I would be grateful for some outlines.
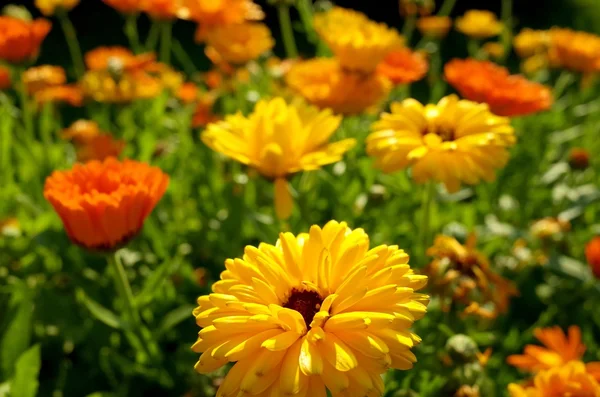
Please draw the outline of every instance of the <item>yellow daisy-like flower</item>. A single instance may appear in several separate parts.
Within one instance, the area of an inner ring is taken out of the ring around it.
[[[539,54],[546,53],[551,44],[551,36],[548,31],[525,28],[518,33],[514,38],[513,43],[516,53],[522,58],[527,58]]]
[[[577,361],[572,361],[562,366],[549,369],[538,373],[533,380],[533,385],[524,387],[516,384],[510,384],[508,389],[511,397],[600,397],[600,385],[596,379],[583,362]]]
[[[315,170],[325,165],[339,161],[344,153],[355,145],[355,139],[347,139],[329,144],[329,139],[340,125],[341,117],[333,115],[330,110],[320,111],[314,107],[303,104],[287,104],[281,97],[270,100],[258,102],[253,113],[248,117],[238,114],[227,116],[224,121],[210,124],[202,134],[202,141],[212,149],[255,169],[264,176],[275,181],[275,201],[277,213],[281,219],[289,217],[292,207],[291,198],[285,177],[297,172]]]
[[[463,183],[474,185],[481,180],[492,181],[495,177],[495,170],[504,167],[509,157],[508,148],[514,144],[516,139],[509,119],[492,114],[487,105],[459,99],[454,94],[441,99],[437,105],[431,104],[425,106],[412,98],[391,105],[391,113],[384,113],[379,121],[373,124],[373,131],[367,139],[367,153],[376,158],[376,165],[385,172],[392,172],[411,166],[412,176],[417,183],[423,183],[431,180],[444,183],[448,192],[456,192]]]
[[[483,39],[493,37],[499,35],[503,29],[503,25],[492,12],[481,10],[468,10],[463,17],[457,18],[456,25],[456,29],[467,36],[478,39]]]
[[[273,39],[270,31],[266,25],[262,23],[252,23],[248,22],[239,24],[221,26],[208,31],[206,35],[207,53],[213,52],[218,55],[221,61],[236,64],[244,64],[257,58],[264,53],[272,49],[275,43]],[[213,59],[214,64],[220,62]]]
[[[62,9],[68,11],[78,5],[80,0],[35,0],[35,5],[40,11],[40,12],[46,16],[53,16],[57,9]]]
[[[110,103],[124,103],[133,101],[139,99],[153,98],[159,95],[163,88],[160,81],[143,73],[125,73],[117,79],[108,71],[99,70],[95,71],[93,70],[85,73],[81,82],[81,87],[85,96],[91,98],[97,102]]]
[[[347,71],[342,68],[337,60],[329,58],[317,58],[312,60],[296,62],[286,75],[286,83],[290,88],[309,102],[321,108],[332,108],[336,113],[347,114],[358,114],[376,105],[384,99],[390,91],[392,84],[387,78],[378,74],[365,74]]]
[[[326,397],[326,388],[335,396],[382,396],[385,389],[381,375],[390,368],[407,370],[417,359],[410,349],[422,340],[408,329],[425,314],[428,296],[415,292],[424,287],[427,281],[425,276],[415,275],[408,264],[409,256],[396,246],[382,245],[369,250],[369,238],[362,229],[350,230],[344,222],[331,221],[322,228],[314,225],[307,234],[282,233],[276,245],[260,244],[258,248],[248,246],[242,259],[227,259],[220,281],[214,284],[212,294],[198,298],[198,306],[193,312],[200,327],[199,338],[191,349],[202,354],[195,367],[201,373],[211,372],[230,362],[236,362],[219,388],[217,396],[299,396]]]
[[[317,32],[334,53],[343,67],[349,70],[370,73],[374,71],[379,63],[383,60],[388,53],[403,46],[403,40],[397,31],[388,27],[384,24],[371,21],[364,14],[351,10],[339,7],[335,7],[330,11],[316,15],[314,19],[314,25]]]
[[[551,37],[550,58],[550,62],[555,66],[560,67],[578,72],[589,73],[595,73],[600,71],[600,36],[590,33],[559,28],[553,28],[550,32]]]

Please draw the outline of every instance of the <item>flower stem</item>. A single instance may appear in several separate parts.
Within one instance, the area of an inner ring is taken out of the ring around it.
[[[416,25],[417,15],[415,12],[414,14],[408,15],[404,23],[402,31],[402,34],[405,39],[406,45],[410,45],[410,42]]]
[[[298,58],[298,53],[295,41],[289,9],[289,6],[281,5],[278,8],[278,14],[281,32],[284,45],[286,53],[288,58]]]
[[[152,21],[152,23],[144,46],[146,51],[153,51],[156,49],[159,37],[160,23],[156,21]]]
[[[170,64],[171,45],[172,39],[172,23],[166,21],[162,23],[161,29],[160,52],[160,60],[166,64]]]
[[[76,78],[80,78],[83,74],[85,69],[84,66],[83,58],[76,31],[66,11],[62,9],[58,9],[57,15],[65,36],[67,44],[73,63],[74,70]]]
[[[423,259],[422,265],[424,266],[426,257],[425,252],[429,244],[431,243],[430,238],[430,230],[431,210],[435,195],[435,182],[428,182],[423,191],[423,196],[421,204],[421,220],[420,224],[418,245],[419,249],[419,257]]]
[[[130,45],[133,49],[136,54],[140,53],[142,51],[141,44],[139,38],[137,23],[138,18],[138,14],[131,14],[126,16],[125,22],[124,31],[128,39]]]
[[[173,55],[175,56],[175,60],[179,62],[185,71],[189,76],[196,74],[198,70],[195,65],[193,61],[186,51],[182,44],[177,40],[173,40]]]
[[[436,16],[449,16],[451,13],[456,3],[456,0],[445,0]]]
[[[513,4],[512,0],[502,0],[502,5],[501,16],[504,26],[502,37],[502,41],[504,48],[504,54],[501,60],[504,61],[509,55],[512,45],[512,14]]]
[[[22,113],[24,126],[27,133],[28,138],[35,141],[34,130],[33,117],[30,100],[29,99],[26,86],[23,80],[23,75],[24,69],[20,68],[16,68],[14,72],[14,76],[13,80],[17,90],[21,104]]]
[[[309,41],[313,43],[318,43],[319,39],[317,34],[314,28],[313,18],[314,10],[312,5],[311,0],[297,0],[296,5],[296,9],[297,9],[304,27],[305,32]]]
[[[117,251],[111,255],[108,256],[109,265],[112,269],[116,289],[125,306],[125,311],[126,317],[129,322],[132,329],[138,329],[141,323],[141,319],[136,307],[133,294],[123,266]]]
[[[467,42],[467,46],[468,52],[470,57],[477,59],[478,59],[480,47],[480,41],[477,39],[469,38]]]

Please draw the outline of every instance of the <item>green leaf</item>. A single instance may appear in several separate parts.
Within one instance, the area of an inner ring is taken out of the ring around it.
[[[9,311],[14,310],[14,316],[9,322],[5,332],[0,341],[0,369],[5,378],[11,378],[14,369],[13,365],[30,344],[33,312],[34,307],[32,294],[24,283],[15,285]]]
[[[118,316],[108,309],[93,300],[86,295],[84,291],[80,289],[76,294],[78,300],[86,306],[86,307],[94,317],[106,325],[112,328],[118,329],[122,328],[121,322]]]
[[[11,395],[15,397],[35,397],[39,386],[38,377],[41,365],[41,353],[39,345],[35,345],[20,356],[15,365],[15,373],[11,387]]]
[[[173,310],[165,315],[162,321],[157,330],[157,339],[162,335],[179,324],[187,319],[193,319],[192,312],[194,306],[190,305],[186,305]]]
[[[135,302],[138,307],[144,306],[152,302],[156,295],[157,290],[161,287],[170,274],[178,267],[180,262],[178,259],[166,261],[153,271],[151,275],[147,278],[141,291],[135,298]]]

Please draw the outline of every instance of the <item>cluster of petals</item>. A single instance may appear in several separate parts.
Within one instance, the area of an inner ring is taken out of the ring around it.
[[[393,83],[397,85],[402,84],[408,84],[422,79],[426,74],[428,70],[428,64],[424,55],[418,52],[414,52],[407,48],[403,48],[389,53],[377,67],[376,72],[386,77]]]
[[[29,61],[37,56],[39,52],[41,44],[51,29],[51,23],[45,19],[38,19],[31,21],[24,20],[7,16],[0,16],[0,60],[17,64]]]

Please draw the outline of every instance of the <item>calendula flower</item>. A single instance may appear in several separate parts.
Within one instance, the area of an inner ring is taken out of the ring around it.
[[[596,236],[587,243],[585,249],[585,255],[588,263],[593,273],[596,278],[600,279],[600,236]]]
[[[448,297],[454,302],[466,306],[465,314],[475,314],[485,318],[494,318],[508,310],[510,298],[519,294],[511,282],[505,279],[493,271],[486,256],[476,249],[476,237],[472,234],[465,245],[460,244],[456,239],[448,236],[438,236],[435,240],[434,245],[427,250],[427,255],[435,258],[423,271],[432,281],[432,289],[443,298]],[[491,307],[488,309],[483,308],[483,305]],[[485,314],[489,309],[489,315]]]
[[[202,136],[203,142],[212,149],[255,169],[264,176],[275,181],[275,205],[278,216],[284,219],[291,215],[292,203],[286,178],[294,173],[319,169],[323,166],[341,160],[343,154],[355,145],[355,139],[348,139],[329,144],[329,139],[340,125],[341,117],[333,115],[330,110],[320,111],[314,107],[302,104],[287,104],[281,97],[270,100],[258,102],[253,113],[248,118],[238,114],[227,116],[224,121],[208,125]]]
[[[61,9],[67,11],[69,11],[77,5],[78,5],[80,0],[35,0],[34,5],[46,16],[50,16],[54,15],[57,9]]]
[[[367,139],[367,153],[376,158],[376,165],[385,172],[393,172],[411,166],[413,179],[418,183],[423,183],[431,180],[444,183],[448,192],[456,192],[463,183],[474,185],[482,180],[491,181],[495,179],[495,170],[503,167],[509,159],[508,147],[513,146],[516,140],[509,119],[491,114],[487,105],[459,99],[454,94],[441,99],[437,105],[431,104],[425,106],[412,98],[391,105],[391,113],[384,113],[379,121],[372,126],[373,131]]]
[[[166,191],[170,178],[159,169],[140,162],[129,160],[120,162],[112,157],[102,161],[92,161],[85,164],[76,164],[71,170],[54,172],[46,181],[44,189],[44,196],[52,205],[64,224],[66,232],[73,243],[92,250],[106,251],[115,249],[131,240],[141,229],[145,220]]]
[[[208,32],[206,36],[206,43],[208,47],[213,49],[222,61],[235,64],[244,64],[257,58],[264,53],[272,49],[275,43],[267,26],[261,23],[249,23],[244,23],[219,27],[213,29]]]
[[[332,108],[336,113],[347,114],[358,114],[380,103],[387,95],[391,88],[391,84],[387,78],[376,74],[370,74],[366,75],[362,73],[350,72],[341,67],[337,60],[329,58],[317,58],[306,61],[300,61],[293,65],[285,77],[286,84],[294,91],[309,102],[321,108]]]
[[[529,386],[520,386],[516,384],[510,384],[508,389],[511,397],[600,397],[600,385],[593,375],[588,372],[585,364],[579,361],[572,361],[563,365],[539,372],[533,379],[533,385]]]
[[[182,8],[181,1],[177,0],[145,0],[141,2],[141,10],[146,13],[152,18],[158,20],[170,20],[178,18]]]
[[[22,75],[22,80],[25,85],[28,92],[32,94],[41,90],[49,87],[62,85],[66,83],[66,74],[63,68],[59,66],[44,65],[28,68]]]
[[[220,118],[213,113],[213,108],[215,101],[217,97],[214,93],[208,93],[201,96],[196,103],[196,107],[193,114],[192,119],[192,127],[195,128],[204,127],[211,123],[217,122]]]
[[[539,54],[546,53],[551,45],[551,36],[549,31],[539,30],[534,30],[526,28],[519,32],[514,38],[513,45],[517,54],[522,58],[527,58]]]
[[[351,10],[339,7],[335,7],[329,11],[316,15],[314,19],[314,28],[336,56],[343,68],[354,71],[369,73],[373,72],[386,55],[392,51],[402,47],[403,40],[396,30],[392,29],[381,23],[377,23],[368,19],[364,14]]]
[[[581,329],[577,326],[572,326],[568,328],[568,337],[559,326],[544,328],[535,328],[534,335],[545,347],[534,345],[526,345],[524,351],[524,355],[512,355],[507,358],[507,362],[511,365],[530,372],[534,372],[562,366],[571,361],[581,359],[586,349],[581,339]]]
[[[423,78],[428,70],[428,63],[424,56],[420,53],[414,52],[407,48],[403,48],[389,53],[377,67],[377,73],[387,78],[395,84],[409,84]]]
[[[429,16],[417,19],[417,28],[422,35],[434,38],[440,39],[446,37],[452,26],[452,21],[450,17],[444,16]]]
[[[552,217],[547,217],[542,219],[536,220],[530,227],[529,233],[536,238],[541,239],[560,238],[564,232],[570,230],[570,223],[561,219]]]
[[[81,84],[84,95],[98,102],[117,103],[125,103],[140,99],[152,98],[158,96],[161,92],[163,88],[161,82],[144,73],[125,73],[116,78],[109,71],[95,70],[85,72]]]
[[[196,39],[203,42],[207,32],[214,28],[229,25],[239,24],[248,21],[255,21],[264,19],[264,14],[259,6],[255,4],[252,0],[183,0],[179,14],[179,18],[195,20],[198,24],[198,29],[196,33]]]
[[[187,104],[196,102],[198,95],[198,88],[195,83],[190,82],[186,82],[180,86],[178,90],[176,95],[179,100]]]
[[[21,226],[19,220],[15,218],[0,219],[0,236],[10,236],[15,237],[21,235]]]
[[[455,59],[445,64],[444,75],[447,81],[465,98],[477,102],[487,103],[493,113],[502,116],[518,116],[531,114],[549,109],[554,101],[550,88],[538,83],[532,82],[518,75],[510,75],[507,69],[488,61],[480,61],[473,59],[460,60]]]
[[[409,330],[413,322],[425,315],[428,296],[416,292],[426,284],[427,278],[413,273],[408,264],[408,255],[396,246],[382,245],[369,250],[369,238],[362,229],[351,230],[344,222],[331,221],[322,228],[314,224],[309,232],[295,236],[290,233],[282,233],[276,245],[261,243],[258,248],[247,246],[242,259],[228,259],[220,280],[213,285],[214,294],[198,297],[198,306],[193,312],[197,323],[202,329],[192,349],[202,354],[194,369],[201,373],[209,373],[231,362],[236,362],[220,385],[217,395],[310,396],[324,397],[328,389],[332,395],[381,396],[385,390],[382,375],[389,368],[408,370],[417,359],[410,349],[422,340]]]
[[[9,63],[23,63],[31,60],[38,55],[41,44],[51,29],[51,23],[45,19],[37,19],[32,21],[28,21],[7,16],[0,16],[0,59]]]
[[[90,141],[97,136],[102,134],[99,125],[95,121],[87,120],[80,119],[71,124],[68,128],[63,129],[61,132],[61,137],[64,139],[73,141],[77,144],[85,144]]]
[[[585,32],[575,31],[569,29],[553,28],[550,32],[551,39],[550,58],[554,66],[560,67],[578,72],[588,73],[600,71],[600,36]]]
[[[97,160],[101,161],[111,157],[118,157],[125,147],[125,142],[114,138],[109,134],[101,134],[92,137],[84,143],[77,146],[77,160],[80,162],[87,162],[93,160]]]
[[[482,46],[482,50],[486,55],[488,58],[495,59],[501,59],[505,54],[505,46],[498,42],[487,42]]]
[[[521,70],[527,75],[532,75],[541,70],[548,68],[549,64],[549,59],[547,54],[538,54],[524,59],[521,63]]]
[[[41,89],[34,94],[35,101],[40,104],[51,103],[65,103],[74,107],[78,107],[83,106],[84,94],[81,88],[77,85],[61,85],[57,86],[53,86]]]
[[[155,53],[147,53],[139,55],[135,55],[132,51],[127,48],[118,46],[110,47],[99,47],[86,53],[84,58],[86,66],[89,70],[112,70],[117,74],[126,71],[135,71],[143,69],[154,62],[156,58]]]
[[[142,9],[142,4],[145,0],[103,0],[103,2],[120,12],[126,14],[135,14],[139,13]]]
[[[143,72],[147,75],[160,83],[162,87],[174,93],[176,93],[183,84],[184,80],[183,74],[175,70],[174,68],[167,64],[158,62],[153,62],[144,67]]]
[[[11,73],[9,69],[5,67],[1,66],[0,67],[0,90],[4,90],[8,89],[12,86],[11,77]]]
[[[421,15],[429,15],[435,8],[435,2],[432,0],[399,0],[399,11],[402,16],[407,16],[414,15],[418,13]]]
[[[479,39],[483,39],[497,36],[503,31],[503,24],[497,18],[495,14],[489,11],[481,10],[469,10],[461,17],[457,18],[456,23],[456,29],[462,33],[472,38]]]

